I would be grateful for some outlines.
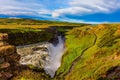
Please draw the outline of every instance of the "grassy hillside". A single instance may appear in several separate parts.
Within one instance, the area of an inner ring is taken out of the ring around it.
[[[56,74],[57,75],[56,79],[74,80],[98,80],[96,79],[105,80],[116,80],[117,78],[116,76],[112,76],[112,79],[107,78],[106,75],[108,74],[107,71],[112,68],[118,66],[120,66],[120,25],[118,24],[102,24],[104,25],[89,26],[85,26],[80,28],[76,28],[69,31],[67,37],[66,35],[67,40],[66,41],[67,49],[64,55],[62,60],[62,64],[60,68],[58,70]]]
[[[51,79],[50,76],[45,74],[44,71],[37,71],[37,72],[33,70],[25,70],[21,71],[18,75],[13,78],[13,80],[37,80],[35,79],[42,80],[115,80],[120,79],[119,74],[120,76],[120,69],[119,71],[120,63],[120,24],[104,24],[96,25],[80,24],[63,22],[49,21],[41,21],[29,19],[0,19],[0,32],[4,33],[8,33],[10,37],[9,38],[11,43],[14,44],[23,44],[24,46],[24,43],[28,44],[35,43],[43,41],[49,41],[53,35],[53,34],[50,33],[53,31],[46,31],[46,28],[48,28],[52,26],[56,26],[58,30],[58,31],[62,31],[65,35],[66,39],[66,50],[62,58],[62,62],[61,65],[57,71],[55,76],[56,77]],[[114,74],[118,72],[118,75]]]

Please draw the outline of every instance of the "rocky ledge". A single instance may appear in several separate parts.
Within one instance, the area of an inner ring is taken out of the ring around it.
[[[16,52],[16,48],[13,46],[8,44],[10,43],[7,43],[8,39],[8,35],[5,33],[0,33],[0,80],[8,80],[17,73],[14,72],[17,70],[18,66],[18,62],[20,58],[20,54],[19,56]]]

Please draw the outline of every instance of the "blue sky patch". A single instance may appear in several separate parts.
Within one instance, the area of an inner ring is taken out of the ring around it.
[[[55,20],[64,21],[82,23],[100,23],[109,22],[107,23],[116,22],[120,22],[119,15],[120,17],[120,0],[53,0],[55,1],[47,0],[4,0],[0,0],[0,18],[30,18],[42,20]]]

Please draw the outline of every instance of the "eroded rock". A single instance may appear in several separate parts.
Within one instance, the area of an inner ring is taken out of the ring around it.
[[[0,64],[6,61],[5,60],[3,57],[0,57]]]
[[[0,69],[4,69],[10,67],[10,64],[7,62],[3,62],[5,63],[0,64]]]
[[[0,33],[0,80],[10,80],[11,77],[14,76],[14,72],[18,69],[14,69],[15,67],[16,65],[17,67],[17,64],[20,58],[20,54],[19,56],[16,52],[16,50],[15,46],[10,45],[7,43],[8,39],[8,35],[5,33]]]
[[[0,33],[0,41],[7,41],[8,39],[8,34],[4,33]]]
[[[8,45],[8,43],[4,41],[0,41],[0,47]]]
[[[10,78],[14,75],[9,72],[1,72],[0,75],[0,80],[10,80]]]
[[[106,73],[105,76],[100,77],[98,80],[120,80],[120,66],[115,66],[117,67],[112,67],[111,69],[107,71],[107,75]]]
[[[14,46],[8,45],[0,47],[0,55],[1,57],[6,56],[8,56],[15,53],[16,50]]]

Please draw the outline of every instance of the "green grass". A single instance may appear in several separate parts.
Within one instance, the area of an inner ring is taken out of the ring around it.
[[[85,26],[83,29],[82,28],[78,28],[77,30],[74,29],[68,33],[67,39],[66,44],[67,42],[67,50],[63,57],[62,61],[62,65],[61,66],[58,70],[57,73],[58,77],[64,77],[65,80],[96,80],[105,75],[106,75],[107,72],[111,67],[120,66],[120,53],[119,55],[120,49],[120,35],[119,30],[120,28],[118,26],[120,25],[104,25],[102,29],[100,29],[97,31],[98,28],[101,28],[101,24],[99,27],[99,25],[95,27],[94,26],[91,32],[94,31],[97,37],[97,39],[94,45],[92,46],[91,46],[93,43],[95,37],[91,34],[87,34],[83,36],[82,37],[79,31],[81,31],[82,33],[85,32],[90,32],[85,30]],[[91,47],[87,49],[82,56],[76,63],[71,72],[67,73],[68,72],[70,67],[72,63],[81,53],[85,48],[89,47],[89,46]],[[83,32],[82,31],[80,30],[83,30]],[[93,37],[90,37],[91,36]],[[67,75],[64,75],[65,74]]]
[[[57,75],[63,76],[65,73],[66,75],[66,73],[69,69],[73,61],[78,57],[79,57],[84,50],[93,45],[95,37],[93,33],[91,32],[87,32],[80,30],[74,29],[67,34],[69,34],[66,38],[68,39],[66,40],[67,50],[65,54],[64,54],[61,66],[57,72]],[[76,34],[78,35],[73,35]],[[77,33],[74,33],[75,32]]]

